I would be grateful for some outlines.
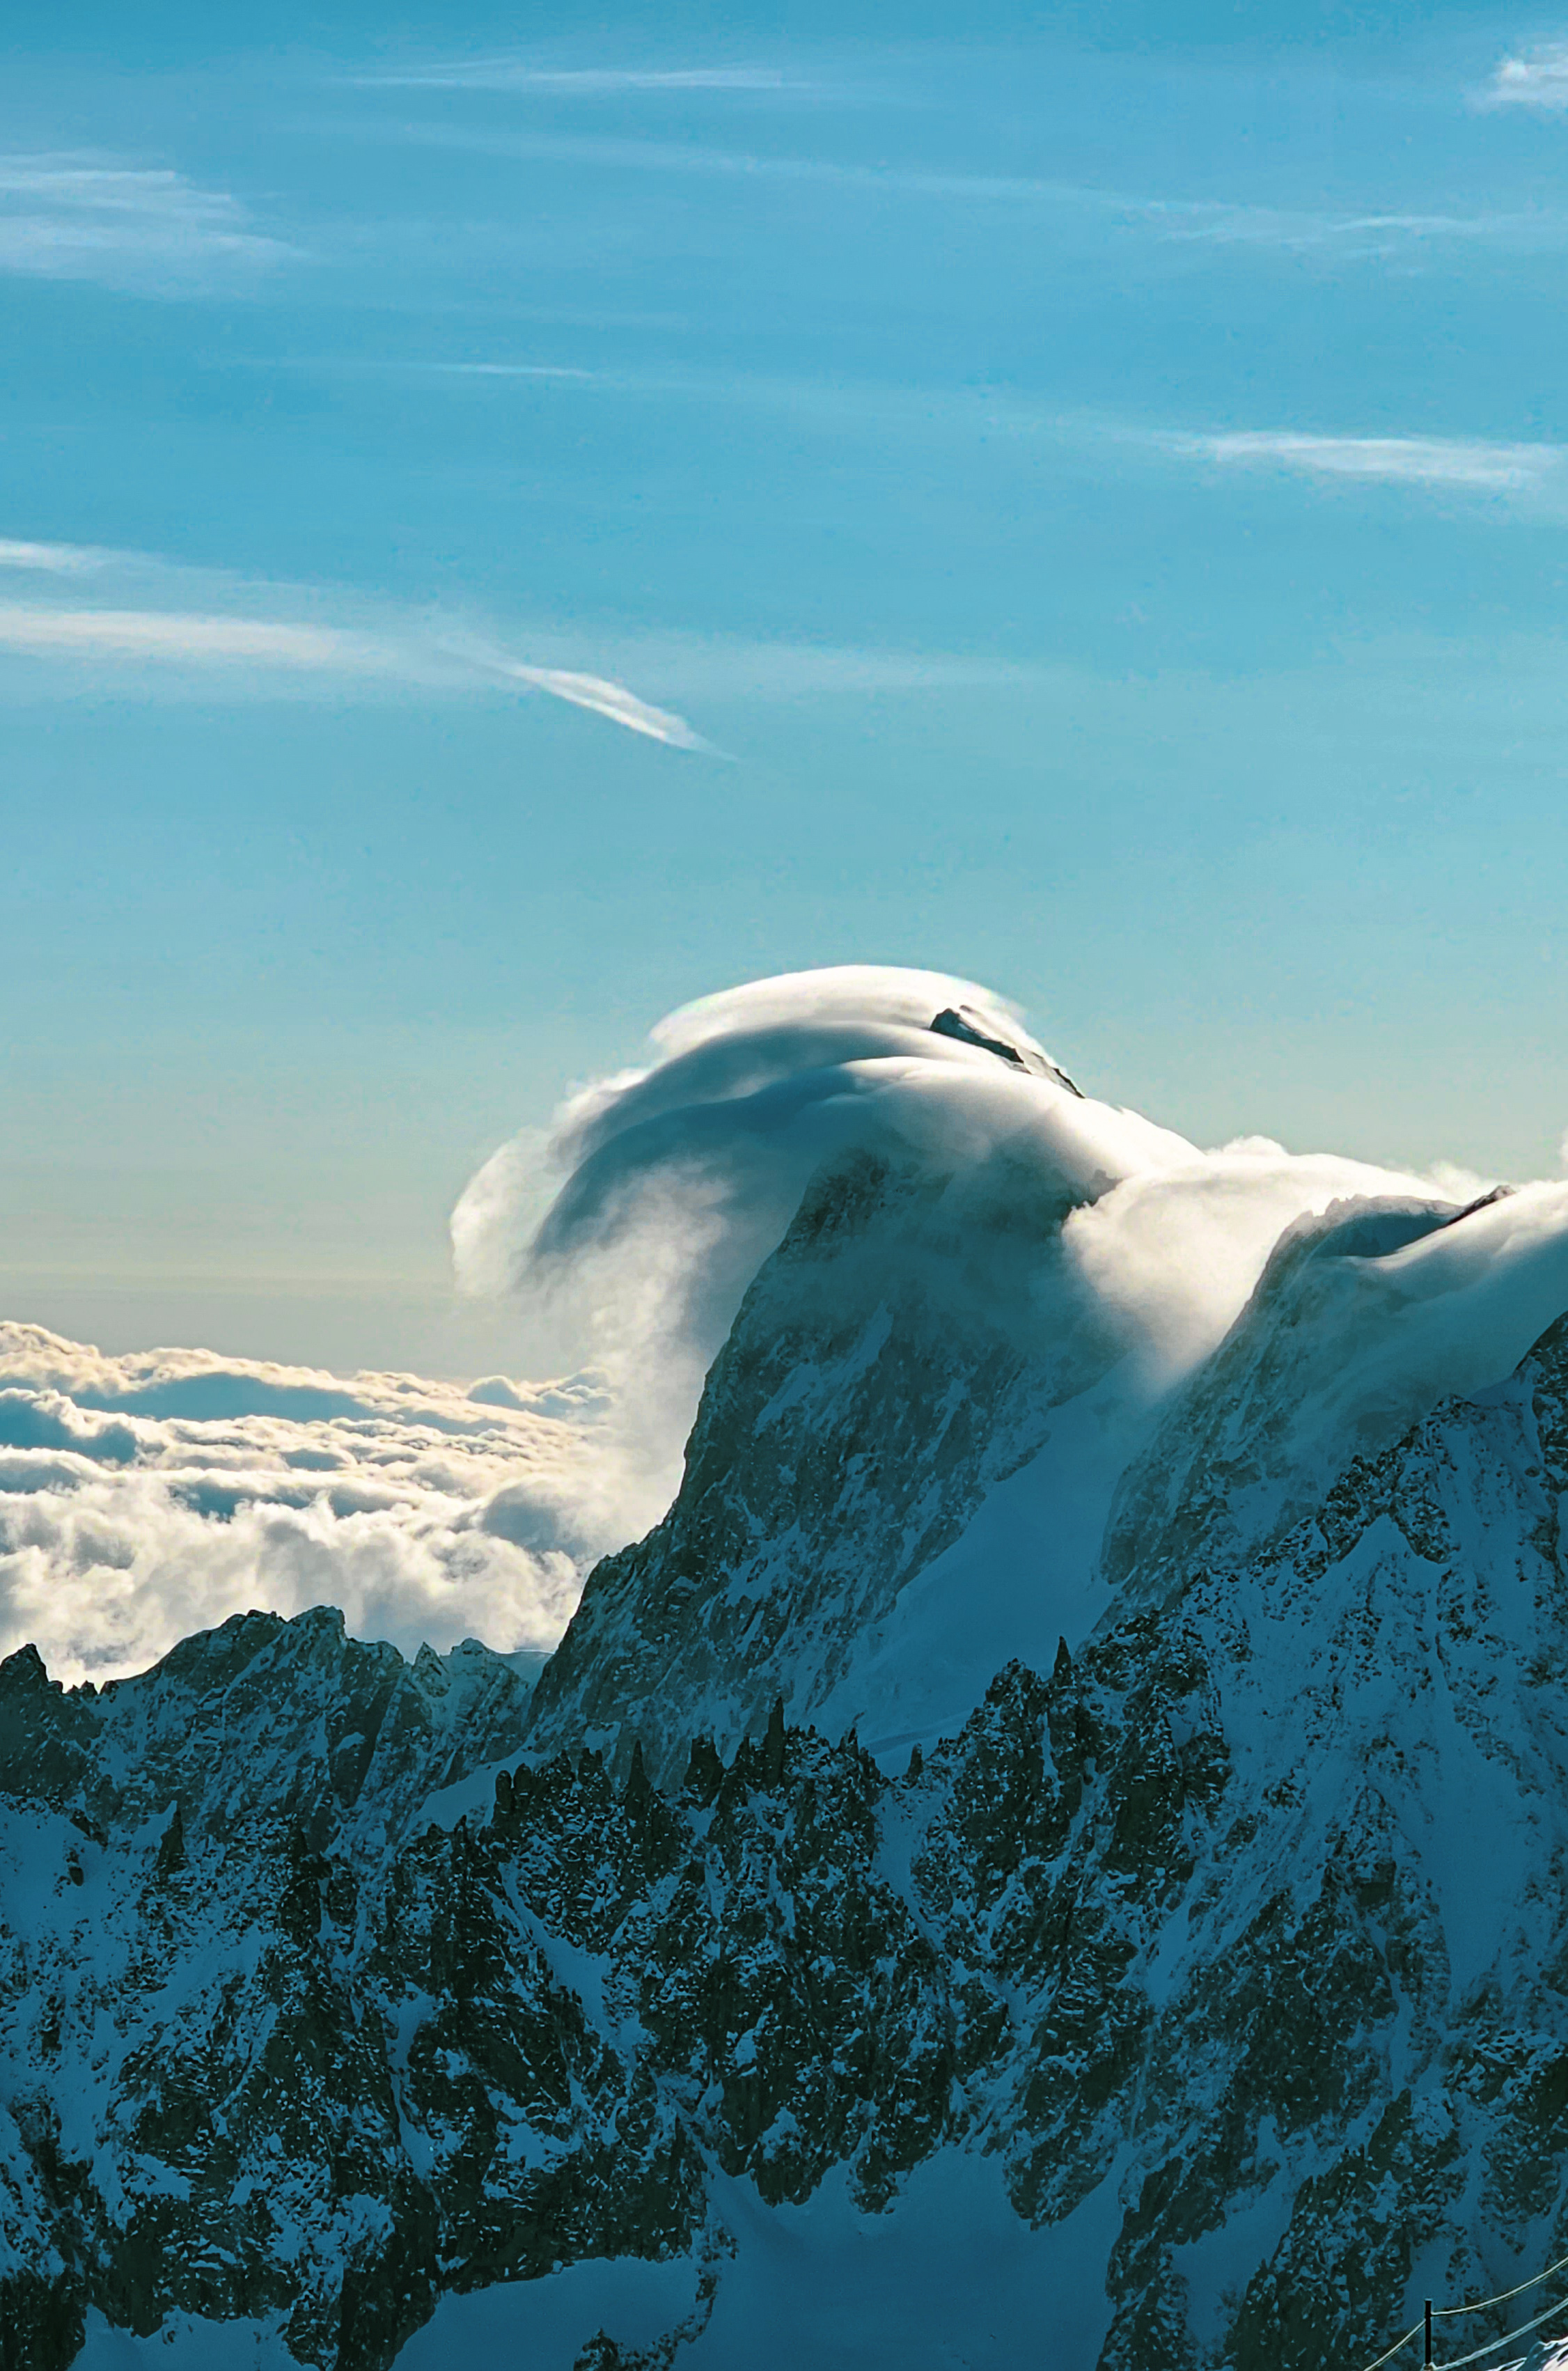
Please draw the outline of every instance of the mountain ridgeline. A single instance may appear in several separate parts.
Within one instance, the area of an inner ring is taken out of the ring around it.
[[[1066,1255],[1070,1201],[1019,1194],[1003,1161],[963,1186],[861,1153],[821,1176],[749,1294],[708,1383],[675,1505],[649,1538],[602,1563],[536,1693],[481,1647],[417,1661],[349,1639],[333,1615],[248,1615],[187,1642],[142,1678],[65,1693],[29,1650],[0,1666],[0,2354],[8,2371],[64,2371],[98,2327],[149,2336],[179,2319],[251,2331],[320,2371],[383,2371],[455,2296],[625,2260],[689,2265],[689,2296],[665,2328],[633,2346],[588,2322],[562,2365],[660,2371],[728,2366],[722,2307],[755,2244],[739,2197],[779,2214],[842,2185],[859,2216],[891,2218],[924,2168],[984,2158],[1022,2226],[1063,2236],[1030,2345],[1050,2371],[1355,2371],[1409,2322],[1412,2297],[1487,2296],[1568,2251],[1568,1326],[1553,1313],[1515,1371],[1416,1410],[1377,1381],[1377,1343],[1323,1333],[1393,1248],[1453,1212],[1336,1213],[1292,1231],[1228,1339],[1085,1479],[1129,1354]],[[997,1657],[962,1719],[908,1739],[944,1574]],[[905,2360],[1017,2361],[1016,2333],[986,2352],[986,2273],[955,2245],[946,2277],[974,2294],[974,2351]],[[1088,1508],[1094,1523],[1093,1584],[1070,1576]],[[1468,2342],[1502,2333],[1517,2306],[1481,2316]]]

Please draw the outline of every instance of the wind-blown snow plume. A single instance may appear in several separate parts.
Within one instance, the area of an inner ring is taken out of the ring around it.
[[[856,1148],[882,1151],[937,1177],[976,1178],[1005,1152],[1014,1195],[1062,1215],[1075,1276],[1122,1334],[1150,1390],[1163,1389],[1214,1348],[1244,1304],[1283,1229],[1339,1199],[1371,1195],[1453,1200],[1453,1178],[1425,1179],[1331,1155],[1296,1156],[1266,1139],[1245,1139],[1214,1152],[1079,1091],[1024,1028],[1016,1008],[978,985],[935,972],[848,966],[759,981],[683,1008],[653,1030],[650,1065],[587,1088],[562,1106],[549,1137],[513,1139],[477,1174],[453,1215],[458,1280],[477,1291],[511,1282],[564,1313],[571,1350],[609,1371],[624,1406],[643,1403],[646,1444],[669,1488],[701,1380],[754,1274],[790,1222],[808,1178],[824,1161]],[[1034,1308],[1030,1322],[1048,1329],[1060,1312]],[[1482,1182],[1460,1179],[1460,1201]]]
[[[824,1161],[856,1148],[882,1149],[939,1174],[979,1169],[1004,1146],[1023,1172],[1019,1192],[1089,1200],[1119,1177],[1193,1156],[1184,1141],[1136,1116],[1085,1099],[1024,1028],[1012,1007],[974,984],[935,973],[848,966],[757,982],[683,1008],[652,1032],[652,1064],[588,1088],[564,1105],[542,1152],[536,1139],[508,1144],[475,1177],[453,1215],[459,1282],[483,1291],[505,1278],[551,1309],[578,1349],[612,1375],[624,1412],[640,1408],[644,1445],[671,1486],[702,1376],[728,1329],[746,1286],[790,1221],[808,1179]]]

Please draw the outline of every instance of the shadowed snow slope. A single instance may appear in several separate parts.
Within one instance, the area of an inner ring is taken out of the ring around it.
[[[927,1744],[963,1718],[994,1669],[1012,1657],[1043,1667],[1062,1636],[1075,1648],[1125,1585],[1146,1592],[1183,1548],[1196,1505],[1257,1547],[1270,1547],[1355,1455],[1380,1447],[1445,1396],[1500,1381],[1568,1301],[1568,1187],[1531,1187],[1469,1211],[1413,1197],[1332,1204],[1326,1215],[1296,1219],[1225,1340],[1183,1380],[1157,1352],[1146,1314],[1106,1288],[1101,1249],[1121,1227],[1117,1188],[1067,1171],[1051,1185],[1031,1143],[1004,1145],[956,1174],[858,1152],[820,1174],[784,1242],[753,1286],[707,1385],[675,1506],[654,1533],[599,1566],[536,1698],[534,1741],[540,1748],[585,1733],[626,1764],[634,1733],[656,1774],[678,1768],[692,1733],[712,1734],[725,1749],[761,1728],[774,1697],[834,1735],[853,1727],[874,1752]],[[1163,1181],[1164,1232],[1182,1245],[1213,1184],[1202,1169]]]

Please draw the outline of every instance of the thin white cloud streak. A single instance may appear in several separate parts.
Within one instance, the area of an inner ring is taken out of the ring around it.
[[[1497,64],[1488,84],[1474,98],[1474,104],[1482,109],[1525,108],[1550,113],[1568,112],[1568,43],[1551,42],[1516,55],[1507,56]]]
[[[497,657],[476,661],[502,679],[530,687],[665,746],[705,754],[717,753],[681,716],[642,700],[622,686],[603,677],[573,670],[538,666]]]
[[[594,384],[603,382],[605,374],[579,366],[532,363],[493,363],[492,362],[437,363],[422,366],[434,376],[536,379],[571,384]]]
[[[1549,445],[1440,438],[1333,435],[1286,430],[1222,433],[1165,439],[1168,448],[1231,467],[1273,468],[1307,476],[1510,495],[1541,493],[1563,481],[1565,449]]]
[[[0,648],[34,655],[82,653],[193,664],[250,662],[265,665],[363,673],[396,672],[397,653],[364,638],[313,626],[227,617],[137,611],[91,610],[68,611],[20,605],[0,605]]]
[[[88,280],[133,293],[176,295],[236,271],[251,275],[294,258],[299,250],[254,228],[247,208],[230,193],[202,188],[171,168],[145,168],[75,153],[13,154],[0,154],[0,271],[39,277]]]
[[[1436,242],[1458,241],[1534,247],[1568,244],[1568,214],[1533,210],[1494,211],[1473,215],[1405,211],[1338,214],[1219,200],[1153,196],[1028,177],[726,150],[693,143],[543,132],[495,133],[469,125],[407,122],[398,125],[338,124],[329,128],[344,136],[394,140],[526,163],[553,163],[758,183],[816,184],[872,193],[979,205],[996,204],[1084,214],[1111,223],[1147,228],[1172,240],[1375,257]]]
[[[856,386],[825,382],[769,380],[715,373],[587,371],[531,363],[467,362],[398,364],[412,374],[462,381],[568,381],[602,394],[747,404],[872,426],[880,435],[896,425],[918,433],[940,424],[1054,441],[1065,449],[1126,451],[1240,468],[1272,468],[1309,479],[1358,481],[1508,497],[1525,508],[1568,493],[1568,448],[1542,442],[1320,433],[1295,429],[1185,431],[1139,427],[1095,417],[1058,413],[999,389]]]
[[[36,662],[72,689],[84,671],[143,690],[196,681],[235,696],[280,696],[299,686],[458,697],[501,687],[546,696],[670,747],[716,757],[724,755],[666,702],[673,698],[769,701],[807,696],[989,688],[1033,681],[1039,669],[984,655],[764,642],[688,632],[610,637],[591,655],[583,634],[545,626],[529,629],[526,656],[467,619],[376,611],[338,623],[321,616],[330,598],[298,587],[259,584],[129,552],[0,541],[0,568],[8,551],[29,555],[15,563],[65,579],[91,566],[121,601],[88,607],[77,601],[0,601],[0,657]],[[655,701],[629,688],[621,674],[644,676],[663,695]]]
[[[0,652],[26,658],[202,669],[222,668],[473,689],[486,681],[536,691],[671,747],[710,754],[710,747],[686,720],[603,675],[516,659],[456,634],[374,633],[295,619],[149,608],[66,607],[36,603],[0,603]],[[49,568],[70,574],[71,547],[50,546]],[[105,566],[114,555],[94,555]]]
[[[349,78],[355,87],[494,91],[537,91],[550,96],[590,97],[624,93],[678,94],[710,92],[758,93],[809,88],[775,67],[617,68],[548,68],[518,56],[497,57],[438,64]]]
[[[55,574],[87,574],[103,566],[110,555],[90,548],[0,538],[0,568]]]

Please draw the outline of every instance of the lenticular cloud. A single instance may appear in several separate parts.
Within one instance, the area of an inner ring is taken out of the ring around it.
[[[652,1032],[651,1065],[588,1088],[563,1105],[550,1136],[504,1146],[470,1184],[453,1218],[459,1281],[477,1290],[508,1282],[564,1307],[582,1354],[606,1366],[626,1394],[661,1374],[666,1402],[679,1386],[683,1428],[696,1384],[727,1330],[746,1284],[785,1231],[809,1177],[824,1161],[860,1146],[944,1171],[977,1168],[1002,1146],[1035,1167],[1043,1186],[1065,1183],[1086,1199],[1120,1177],[1193,1155],[1192,1146],[1136,1116],[1086,1099],[1025,1029],[1016,1009],[973,983],[929,972],[851,966],[765,980],[684,1007]]]
[[[1213,1354],[1249,1305],[1274,1247],[1292,1227],[1367,1203],[1427,1213],[1430,1236],[1380,1264],[1375,1279],[1346,1298],[1343,1338],[1314,1345],[1316,1365],[1366,1363],[1387,1423],[1412,1420],[1443,1389],[1468,1390],[1507,1371],[1568,1300],[1568,1194],[1559,1186],[1523,1188],[1450,1242],[1439,1231],[1493,1182],[1450,1170],[1424,1175],[1328,1154],[1297,1154],[1262,1137],[1206,1150],[1082,1091],[1027,1031],[1016,1008],[974,983],[930,972],[850,966],[767,979],[684,1007],[652,1032],[649,1064],[586,1089],[564,1104],[550,1132],[505,1146],[475,1178],[453,1218],[459,1278],[474,1289],[513,1288],[556,1310],[573,1350],[610,1376],[620,1413],[618,1452],[640,1465],[645,1499],[668,1499],[702,1379],[753,1276],[787,1228],[807,1181],[823,1163],[861,1149],[925,1173],[942,1207],[940,1252],[927,1277],[939,1300],[966,1294],[970,1311],[1041,1353],[1087,1322],[1119,1371],[1114,1398],[1129,1454],[1159,1405]],[[985,1255],[1001,1193],[1013,1219],[1055,1212],[1066,1259],[1035,1280]]]

